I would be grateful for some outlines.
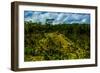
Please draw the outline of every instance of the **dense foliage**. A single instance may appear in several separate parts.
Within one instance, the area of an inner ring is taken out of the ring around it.
[[[55,24],[57,25],[47,24],[43,25],[40,23],[25,22],[24,29],[25,27],[25,38],[24,42],[25,46],[24,45],[25,49],[25,61],[33,61],[50,60],[62,60],[67,59],[65,60],[74,59],[85,59],[90,58],[90,25],[88,24],[80,24],[76,23],[70,24]]]

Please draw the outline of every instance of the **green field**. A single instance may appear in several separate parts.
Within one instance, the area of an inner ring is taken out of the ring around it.
[[[81,24],[77,23],[69,24],[57,24],[55,25],[51,24],[47,24],[43,25],[40,23],[24,22],[24,29],[25,33],[24,31],[25,36],[23,37],[25,37],[24,42],[24,52],[25,58],[24,56],[24,61],[35,61],[52,60],[63,60],[80,59],[86,59],[90,58],[90,24]]]

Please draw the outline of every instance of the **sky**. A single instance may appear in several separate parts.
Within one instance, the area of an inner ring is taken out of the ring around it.
[[[54,12],[40,11],[24,11],[24,21],[31,21],[35,23],[36,21],[37,23],[40,22],[43,24],[45,24],[47,19],[50,21],[52,18],[53,20],[52,19],[51,24],[57,24],[70,23],[68,24],[77,23],[85,23],[90,24],[90,14],[82,13],[74,13],[60,12]]]

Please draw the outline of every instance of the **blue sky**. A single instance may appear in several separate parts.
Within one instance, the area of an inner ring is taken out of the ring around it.
[[[36,23],[41,22],[43,24],[47,23],[46,22],[46,19],[53,19],[52,24],[59,24],[62,23],[60,24],[65,23],[71,23],[69,24],[74,23],[86,23],[90,24],[90,14],[82,13],[69,13],[65,12],[67,13],[63,12],[53,12],[39,11],[24,11],[24,21],[27,21],[38,22]]]

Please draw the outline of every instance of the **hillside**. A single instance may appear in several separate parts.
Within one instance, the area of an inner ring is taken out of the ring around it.
[[[80,47],[75,45],[74,42],[73,42],[62,34],[56,33],[58,32],[55,32],[51,33],[46,33],[44,34],[44,38],[43,38],[38,41],[37,42],[36,47],[30,49],[29,51],[33,53],[33,55],[26,55],[26,56],[25,60],[30,61],[45,60],[59,60],[70,59],[74,59],[83,58],[85,54],[84,52],[85,50],[81,48]],[[29,49],[28,47],[27,49]],[[84,54],[81,54],[82,53]]]

